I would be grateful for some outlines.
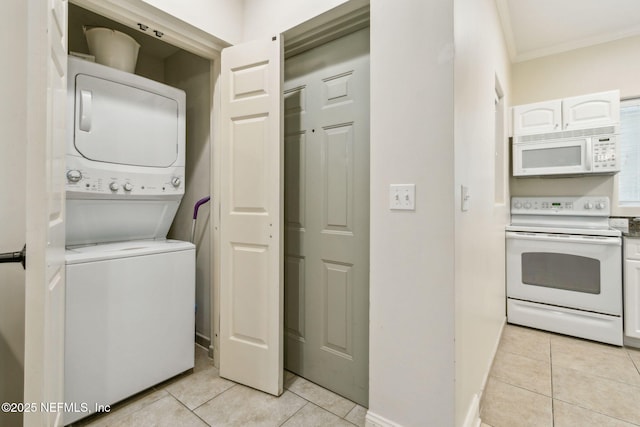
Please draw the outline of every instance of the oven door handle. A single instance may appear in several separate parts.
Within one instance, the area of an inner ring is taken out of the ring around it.
[[[511,232],[509,231],[505,233],[507,239],[527,240],[534,241],[557,242],[590,244],[603,245],[608,245],[621,246],[621,238],[617,237],[595,236],[568,235],[524,232]]]

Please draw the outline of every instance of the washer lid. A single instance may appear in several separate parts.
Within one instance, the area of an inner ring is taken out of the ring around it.
[[[190,250],[194,250],[195,246],[189,242],[174,240],[137,240],[131,241],[74,247],[68,248],[65,253],[65,260],[67,265],[124,258],[157,254],[162,253]]]
[[[156,167],[167,167],[173,165],[178,158],[178,145],[180,137],[179,112],[179,105],[176,99],[152,91],[131,86],[106,79],[82,74],[76,75],[74,121],[75,147],[81,155],[90,160],[119,164]]]

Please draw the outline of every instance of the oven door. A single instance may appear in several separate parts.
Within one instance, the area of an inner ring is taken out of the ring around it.
[[[574,174],[582,174],[591,172],[591,139],[587,137],[582,137],[550,142],[530,142],[513,144],[514,153],[513,157],[514,161],[513,170],[514,176],[528,176]]]
[[[507,297],[612,315],[622,315],[621,238],[615,237],[570,235],[521,232],[506,232]]]

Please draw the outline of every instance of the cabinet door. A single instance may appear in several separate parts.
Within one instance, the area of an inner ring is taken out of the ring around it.
[[[616,125],[619,123],[620,99],[618,90],[610,91],[563,99],[562,105],[563,130],[571,130]]]
[[[628,260],[640,260],[640,238],[624,237],[624,258]]]
[[[513,130],[514,136],[546,133],[560,131],[562,104],[560,100],[548,101],[517,106],[513,107],[513,117],[514,123]]]
[[[624,332],[626,336],[634,338],[640,338],[640,261],[634,260],[625,260],[625,267],[624,292]]]

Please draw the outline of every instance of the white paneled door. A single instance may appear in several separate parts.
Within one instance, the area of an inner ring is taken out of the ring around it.
[[[281,395],[283,388],[283,305],[282,242],[283,164],[281,112],[282,104],[282,44],[280,36],[261,41],[256,41],[223,49],[221,61],[221,113],[222,117],[221,182],[221,215],[220,364],[221,376],[275,395]]]
[[[67,48],[67,0],[28,0],[28,55],[27,126],[26,234],[27,259],[26,263],[25,320],[24,402],[38,404],[37,410],[25,411],[24,426],[63,426],[63,397],[64,359],[64,312],[65,288],[64,265],[64,168]]]
[[[369,252],[369,29],[364,29],[288,59],[285,68],[285,368],[363,405],[368,405]]]

